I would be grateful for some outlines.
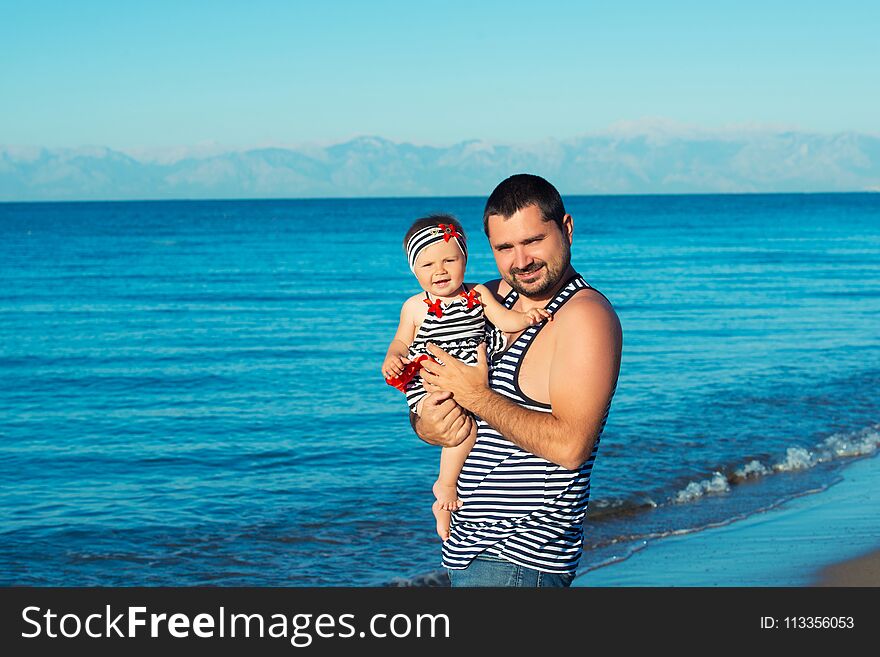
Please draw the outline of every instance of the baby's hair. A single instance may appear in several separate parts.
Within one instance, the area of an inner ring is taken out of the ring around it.
[[[429,226],[442,224],[451,224],[455,227],[456,231],[466,238],[465,232],[459,221],[453,216],[446,214],[435,214],[415,220],[408,230],[403,240],[403,249],[406,252],[408,242],[417,232]]]

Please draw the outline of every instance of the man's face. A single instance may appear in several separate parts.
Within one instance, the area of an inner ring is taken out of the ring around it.
[[[570,263],[570,250],[572,230],[572,221],[570,215],[566,215],[563,221],[564,234],[554,222],[544,222],[539,207],[532,205],[518,211],[508,218],[498,215],[491,215],[488,219],[488,229],[489,239],[499,272],[504,280],[521,295],[530,298],[538,298],[550,291],[560,280]]]

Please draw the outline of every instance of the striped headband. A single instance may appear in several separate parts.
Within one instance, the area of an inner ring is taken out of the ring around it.
[[[467,255],[466,239],[463,233],[458,232],[453,224],[440,223],[439,225],[428,226],[414,234],[407,243],[406,249],[410,267],[415,274],[415,263],[418,256],[425,248],[441,241],[447,242],[453,238],[466,259]]]

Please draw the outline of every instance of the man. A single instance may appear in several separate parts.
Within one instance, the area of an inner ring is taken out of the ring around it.
[[[609,301],[585,282],[569,263],[574,224],[555,188],[541,177],[521,173],[502,182],[487,200],[483,224],[502,279],[485,284],[505,306],[521,311],[546,306],[554,318],[507,337],[509,347],[488,366],[482,349],[477,366],[467,366],[433,345],[428,348],[443,365],[425,361],[421,374],[428,392],[420,417],[410,417],[417,434],[432,445],[454,446],[466,439],[473,421],[463,408],[475,415],[478,429],[477,440],[459,476],[458,488],[463,507],[453,515],[450,537],[443,543],[443,560],[453,586],[569,586],[582,553],[583,523],[588,501],[590,474],[617,382],[623,337],[618,318]]]

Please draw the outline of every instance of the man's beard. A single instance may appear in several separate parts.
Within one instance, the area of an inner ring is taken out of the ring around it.
[[[564,252],[561,258],[555,262],[535,261],[529,267],[522,269],[513,268],[502,278],[519,294],[527,298],[539,298],[554,288],[559,282],[570,263],[570,248],[568,244],[563,244]],[[516,274],[526,274],[543,268],[543,275],[530,283],[522,283],[516,278]]]

